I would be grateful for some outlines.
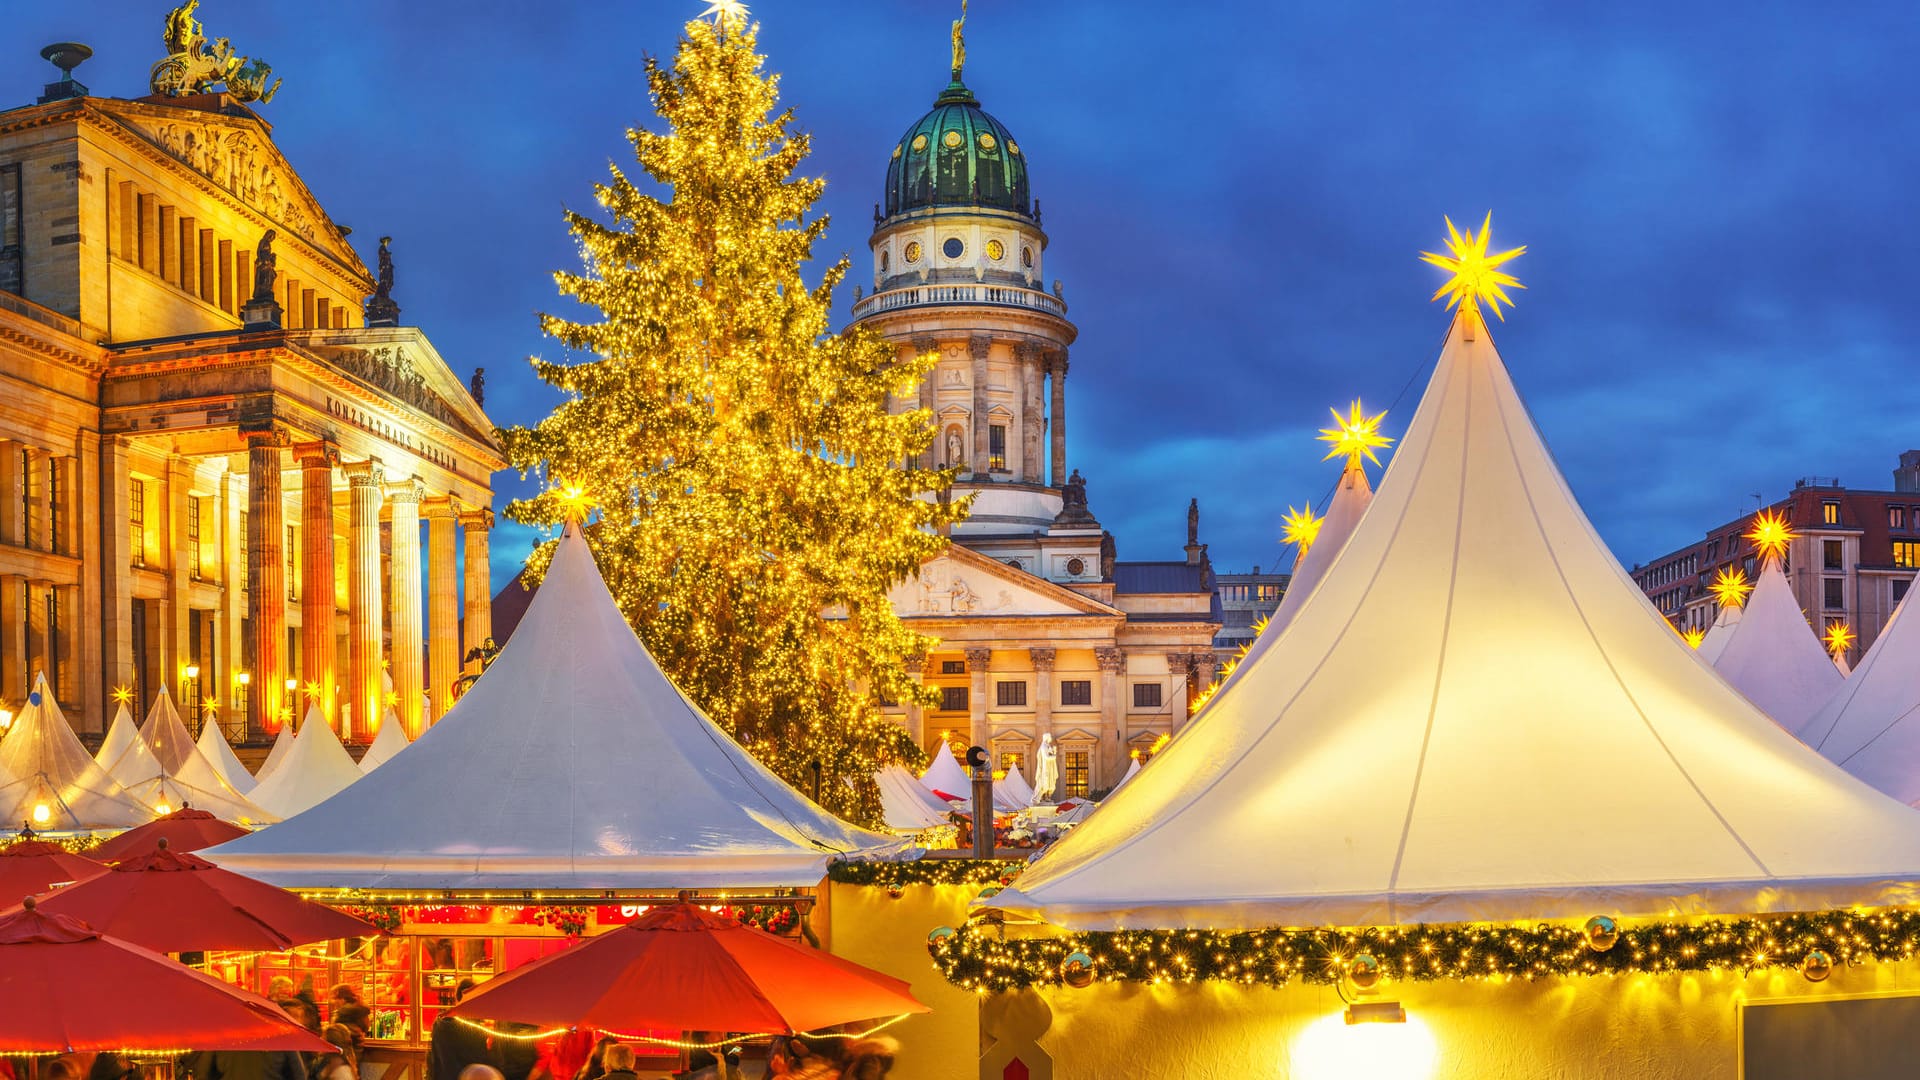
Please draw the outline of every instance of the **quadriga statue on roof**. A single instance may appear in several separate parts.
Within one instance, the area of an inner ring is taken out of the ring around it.
[[[150,75],[150,88],[154,94],[172,96],[206,93],[216,84],[223,84],[227,93],[240,102],[269,102],[278,90],[281,80],[275,79],[271,87],[266,84],[271,76],[270,66],[263,61],[236,56],[227,37],[217,38],[209,45],[200,23],[192,16],[200,0],[188,0],[166,16],[164,38],[168,55],[153,66]]]

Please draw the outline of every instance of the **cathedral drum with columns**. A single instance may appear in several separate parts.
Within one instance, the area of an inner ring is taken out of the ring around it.
[[[164,686],[194,726],[218,718],[232,738],[261,741],[314,706],[352,742],[370,740],[388,707],[413,735],[448,708],[465,653],[490,637],[490,475],[503,466],[492,423],[422,332],[400,323],[387,238],[380,241],[377,278],[273,144],[270,126],[252,109],[274,92],[234,80],[218,91],[176,72],[148,98],[95,98],[70,75],[85,47],[61,44],[46,53],[67,72],[36,103],[0,112],[0,608],[0,707],[17,708],[40,671],[80,731],[101,732],[119,695],[140,715]],[[182,73],[202,41],[168,41]]]
[[[938,352],[937,367],[896,409],[928,409],[938,430],[926,464],[959,468],[954,495],[972,497],[970,518],[953,528],[954,545],[893,591],[895,610],[940,644],[920,662],[920,679],[939,694],[938,705],[895,710],[922,745],[987,746],[997,766],[1032,776],[1039,741],[1050,734],[1059,746],[1060,796],[1102,792],[1186,720],[1191,702],[1215,677],[1211,637],[1221,624],[1204,546],[1197,543],[1197,506],[1190,517],[1185,561],[1124,563],[1087,504],[1086,481],[1068,467],[1065,391],[1069,348],[1077,337],[1059,281],[1043,287],[1043,257],[1048,241],[1030,185],[1027,151],[962,82],[964,54],[957,24],[951,82],[890,150],[883,203],[874,213],[872,293],[856,297],[853,319],[895,343],[902,356]]]

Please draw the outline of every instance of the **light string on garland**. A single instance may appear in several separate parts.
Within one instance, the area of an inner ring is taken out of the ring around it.
[[[836,861],[828,866],[827,878],[834,883],[895,889],[914,886],[1006,884],[1027,865],[1026,860],[1006,859],[924,859],[908,862],[862,861],[858,860]]]
[[[1453,924],[1353,929],[1275,929],[1251,931],[1159,930],[1077,932],[1055,937],[1006,938],[998,925],[939,927],[928,938],[929,954],[951,984],[964,989],[988,992],[1057,985],[1086,986],[1093,982],[1172,983],[1219,982],[1280,987],[1294,981],[1332,985],[1351,979],[1357,963],[1369,978],[1406,981],[1492,980],[1655,973],[1797,969],[1811,981],[1823,981],[1835,966],[1907,960],[1920,950],[1920,910],[1882,909],[1649,923],[1628,927],[1600,915],[1581,925],[1490,926]]]

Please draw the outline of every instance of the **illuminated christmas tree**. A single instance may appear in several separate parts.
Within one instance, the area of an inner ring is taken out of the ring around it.
[[[902,358],[872,332],[830,333],[831,295],[849,266],[843,257],[810,289],[801,276],[828,219],[809,215],[824,181],[795,175],[810,149],[788,110],[777,112],[777,77],[763,74],[754,29],[737,4],[715,4],[715,22],[689,22],[670,68],[650,58],[645,69],[665,134],[635,128],[627,134],[649,185],[619,169],[595,191],[609,222],[574,212],[566,217],[586,261],[583,272],[555,274],[561,292],[598,314],[582,321],[543,315],[542,328],[572,352],[567,362],[533,361],[537,374],[567,396],[546,421],[504,433],[510,462],[551,482],[547,493],[508,506],[514,520],[550,527],[569,514],[567,488],[601,511],[588,535],[610,589],[651,652],[680,688],[788,782],[854,821],[878,820],[874,771],[891,762],[918,765],[923,753],[878,706],[926,697],[904,666],[931,643],[896,617],[886,593],[947,544],[936,528],[964,515],[964,506],[941,498],[954,475],[913,466],[935,435],[926,409],[888,413],[889,395],[912,396],[937,357]],[[528,570],[544,571],[544,549]]]

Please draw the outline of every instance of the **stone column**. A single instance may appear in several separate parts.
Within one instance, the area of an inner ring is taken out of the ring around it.
[[[383,701],[382,657],[383,653],[381,562],[379,525],[384,473],[378,458],[344,465],[350,488],[349,519],[349,686],[347,698],[351,712],[350,722],[341,726],[342,736],[351,741],[370,734],[377,726]]]
[[[30,689],[31,674],[28,666],[25,609],[28,587],[26,578],[16,575],[0,576],[0,659],[4,659],[4,668],[0,670],[0,703],[17,712],[21,707]]]
[[[910,698],[906,705],[906,727],[915,744],[925,749],[926,745],[925,714],[924,706],[918,701]],[[925,654],[907,657],[904,663],[910,679],[916,688],[924,685],[924,673],[928,660]]]
[[[0,440],[0,543],[24,546],[25,478],[22,471],[23,444],[10,440]]]
[[[931,469],[940,467],[941,446],[943,434],[936,399],[936,383],[938,376],[938,363],[921,379],[918,388],[918,407],[929,411],[929,423],[933,430],[934,436],[929,448],[921,456],[921,467]],[[939,349],[937,341],[930,337],[914,337],[912,347],[917,354],[938,353]]]
[[[464,576],[464,618],[463,637],[468,652],[492,640],[490,556],[489,541],[493,515],[490,510],[481,509],[462,512],[459,518],[463,533],[465,551]],[[477,662],[473,670],[478,671]]]
[[[1058,487],[1064,484],[1068,476],[1066,461],[1066,419],[1064,383],[1068,368],[1068,355],[1064,348],[1054,353],[1051,358],[1051,414],[1050,425],[1051,447],[1051,486]]]
[[[245,470],[228,468],[219,479],[219,495],[213,508],[214,528],[219,538],[219,571],[224,587],[221,595],[215,653],[228,658],[241,658],[247,654],[246,590],[241,587],[247,569],[244,531],[242,525],[246,503],[247,474]],[[180,666],[187,662],[184,653],[174,661],[165,678],[171,692],[178,693]],[[184,719],[204,715],[197,701],[191,708],[175,699]],[[232,718],[243,726],[248,718],[236,710]],[[189,721],[196,734],[201,724],[198,718]],[[232,722],[222,726],[224,732],[232,727]],[[250,691],[246,696],[251,702],[253,695]]]
[[[428,570],[430,581],[428,596],[428,673],[431,703],[430,722],[437,722],[453,704],[453,690],[461,669],[459,586],[457,558],[457,509],[450,497],[433,500],[428,509]]]
[[[327,443],[311,443],[295,449],[302,468],[302,532],[304,536],[301,595],[303,668],[306,684],[316,692],[312,700],[328,723],[335,724],[338,717],[338,670],[335,629],[336,611],[333,475],[340,458],[337,447]]]
[[[1036,739],[1052,732],[1053,676],[1057,651],[1050,647],[1034,647],[1029,649],[1030,658],[1035,671],[1035,731]]]
[[[100,442],[99,527],[85,529],[86,538],[98,537],[99,549],[83,548],[83,557],[98,555],[89,565],[98,565],[99,571],[87,574],[87,580],[99,582],[99,640],[101,663],[99,683],[106,690],[137,685],[132,647],[133,542],[130,501],[131,483],[127,442],[117,436],[107,436]]]
[[[248,602],[250,657],[249,667],[248,728],[250,737],[263,737],[280,726],[288,666],[285,653],[287,632],[286,615],[287,592],[285,538],[280,454],[286,439],[278,432],[249,433]],[[203,680],[220,677],[203,669]],[[185,605],[184,595],[176,601]]]
[[[48,600],[52,587],[50,581],[29,578],[26,584],[26,632],[27,684],[30,691],[40,675],[46,675],[51,688],[57,692],[57,682],[49,664],[50,655],[51,627],[48,621]]]
[[[1121,700],[1122,676],[1126,668],[1125,652],[1118,647],[1099,647],[1094,650],[1100,671],[1099,695],[1103,744],[1110,734],[1116,741],[1115,750],[1101,755],[1100,765],[1103,773],[1097,786],[1109,786],[1118,782],[1126,767],[1128,741],[1130,737],[1127,721],[1127,704]]]
[[[988,361],[991,339],[983,334],[969,338],[969,349],[972,361],[972,394],[971,421],[973,430],[972,451],[972,475],[975,480],[986,480],[989,476],[989,446],[990,404],[988,398]]]
[[[1045,408],[1043,388],[1045,376],[1043,362],[1036,346],[1022,342],[1015,350],[1021,384],[1019,426],[1021,441],[1021,465],[1019,473],[1022,482],[1043,483],[1045,472],[1043,461],[1044,424],[1043,415]]]
[[[397,702],[395,712],[410,740],[418,737],[424,723],[423,633],[422,629],[423,605],[420,560],[420,504],[425,494],[423,485],[415,478],[410,478],[388,488],[391,529],[391,670]]]
[[[989,751],[989,759],[991,763],[990,727],[987,715],[987,696],[991,651],[984,647],[970,647],[965,650],[965,656],[971,680],[969,699],[970,721],[969,733],[970,745],[983,747]]]
[[[205,697],[212,696],[226,702],[219,692],[213,663],[203,663],[198,685],[190,687],[194,700],[186,700],[187,692],[181,680],[186,666],[193,662],[190,561],[186,543],[189,508],[193,472],[188,460],[176,455],[168,459],[165,489],[158,504],[164,508],[160,534],[167,554],[166,570],[167,586],[162,603],[163,672],[183,719],[197,729]],[[241,651],[230,660],[250,667],[254,663],[251,641],[243,639]],[[210,696],[205,690],[210,686],[216,690]],[[148,638],[155,636],[150,625]],[[241,537],[244,548],[249,538]],[[237,717],[244,724],[249,717]],[[252,466],[249,454],[248,469],[250,474]]]

